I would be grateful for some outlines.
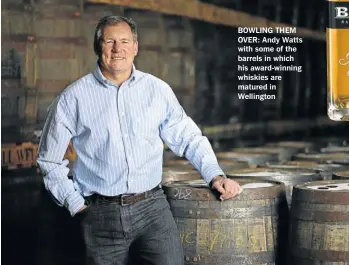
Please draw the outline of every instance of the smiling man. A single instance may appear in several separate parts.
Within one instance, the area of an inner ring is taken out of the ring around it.
[[[169,85],[152,75],[137,70],[133,64],[138,48],[136,24],[130,19],[117,16],[109,16],[101,19],[96,28],[94,39],[94,50],[99,59],[95,70],[67,87],[51,106],[40,142],[37,161],[44,174],[44,183],[46,188],[53,196],[58,205],[66,207],[72,216],[80,217],[87,251],[87,264],[106,265],[127,265],[129,250],[132,244],[139,246],[139,257],[142,264],[159,265],[184,265],[183,251],[176,225],[165,196],[161,187],[162,173],[163,141],[179,156],[185,156],[200,172],[207,183],[220,192],[222,200],[229,199],[238,194],[240,186],[232,180],[225,178],[207,138],[203,136],[196,124],[187,116]],[[68,161],[63,160],[64,154],[71,139],[77,154],[72,180],[68,178]]]

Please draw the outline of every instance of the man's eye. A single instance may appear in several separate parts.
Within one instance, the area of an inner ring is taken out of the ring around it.
[[[129,43],[129,41],[125,40],[126,41],[122,41],[122,43]]]
[[[107,44],[111,44],[115,42],[112,40],[107,40],[106,42]]]

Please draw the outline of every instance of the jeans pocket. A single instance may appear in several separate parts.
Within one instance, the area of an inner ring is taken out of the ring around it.
[[[81,211],[78,212],[74,215],[77,217],[81,218],[86,216],[90,211],[92,206],[92,202],[90,200],[86,199],[85,198],[86,208]]]
[[[152,196],[153,199],[161,198],[165,197],[163,189],[159,189],[159,190],[153,193]]]

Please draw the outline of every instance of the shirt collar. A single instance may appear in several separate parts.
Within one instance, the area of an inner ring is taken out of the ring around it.
[[[104,76],[102,73],[98,61],[95,68],[95,69],[93,72],[94,77],[101,83],[105,85],[110,84],[111,84],[115,85],[105,77]],[[135,83],[134,82],[139,76],[139,71],[136,69],[134,64],[133,63],[131,75],[129,79],[126,81],[124,82],[129,82],[129,84]]]

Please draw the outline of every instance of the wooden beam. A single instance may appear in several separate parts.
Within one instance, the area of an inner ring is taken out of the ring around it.
[[[203,3],[196,0],[88,0],[88,2],[94,3],[116,5],[139,9],[143,9],[166,14],[188,17],[194,19],[205,21],[211,23],[234,27],[242,26],[245,27],[292,27],[294,26],[267,20],[266,18],[250,15],[244,12],[218,7],[214,5]],[[326,40],[326,36],[325,33],[297,27],[297,36],[320,40]]]

